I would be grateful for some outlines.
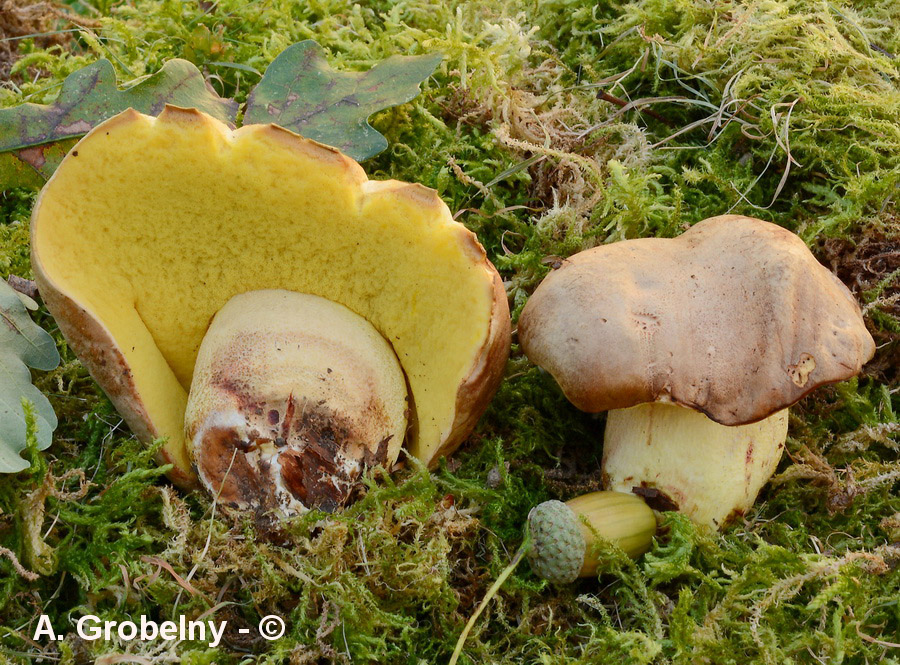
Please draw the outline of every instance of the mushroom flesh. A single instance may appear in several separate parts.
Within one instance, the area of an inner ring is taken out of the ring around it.
[[[32,259],[41,294],[69,343],[139,438],[148,441],[165,438],[160,461],[172,465],[171,478],[183,487],[195,485],[207,457],[199,433],[205,423],[226,422],[239,433],[214,445],[226,446],[232,474],[241,462],[277,465],[265,440],[269,414],[276,410],[282,427],[293,403],[293,427],[302,428],[321,399],[326,399],[315,417],[333,418],[331,433],[354,431],[337,458],[325,460],[313,444],[299,446],[312,458],[296,465],[307,473],[318,464],[326,471],[343,466],[334,480],[338,485],[353,478],[357,464],[392,464],[405,437],[410,454],[432,467],[469,435],[499,385],[509,348],[509,310],[502,282],[473,233],[455,220],[436,192],[416,184],[369,180],[360,166],[342,153],[273,125],[247,125],[235,130],[200,111],[169,106],[156,118],[128,110],[96,127],[73,148],[43,189],[32,216]],[[305,340],[282,359],[247,351],[253,338],[266,342]],[[234,373],[264,372],[215,386],[215,366],[231,360]],[[335,382],[353,383],[355,373],[373,379],[372,394],[342,392]],[[351,368],[351,346],[366,338],[373,344],[360,365]],[[265,413],[233,419],[233,404],[240,399]],[[339,309],[312,314],[305,296],[323,299]],[[349,371],[310,389],[322,367]],[[296,386],[286,380],[278,366],[282,360],[297,370]],[[322,507],[346,498],[345,486],[332,497],[320,492]],[[251,503],[260,507],[270,501],[264,492]],[[252,395],[240,393],[249,385],[263,392]],[[288,489],[283,506],[299,498]],[[229,497],[228,483],[213,488]],[[240,329],[245,339],[224,339]],[[223,411],[215,418],[209,414],[217,403]],[[241,506],[248,496],[238,493],[233,499]],[[305,433],[292,430],[296,446]],[[348,413],[371,407],[372,413]]]

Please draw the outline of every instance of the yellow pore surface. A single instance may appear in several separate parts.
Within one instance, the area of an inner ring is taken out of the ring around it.
[[[170,439],[167,448],[178,466],[185,464],[183,430],[185,405],[198,350],[211,318],[232,296],[252,290],[279,288],[317,295],[341,304],[370,321],[393,347],[409,381],[418,431],[412,434],[411,453],[427,462],[452,427],[458,385],[468,374],[488,334],[492,305],[492,285],[482,250],[431,190],[396,182],[369,182],[358,164],[337,153],[272,126],[250,125],[235,131],[201,114],[169,109],[156,119],[129,110],[96,129],[69,155],[45,189],[34,220],[33,248],[49,281],[107,327],[127,361],[154,430]]]

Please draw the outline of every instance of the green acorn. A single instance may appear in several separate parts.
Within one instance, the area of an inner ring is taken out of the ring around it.
[[[653,510],[638,496],[614,491],[598,491],[563,502],[552,500],[540,504],[529,512],[527,533],[522,546],[491,587],[463,630],[449,664],[455,665],[470,630],[488,603],[522,559],[527,555],[534,573],[555,584],[569,583],[580,577],[596,576],[600,562],[595,552],[595,544],[598,537],[612,542],[634,559],[650,549],[657,525]]]
[[[643,500],[635,495],[617,492],[599,491],[575,498],[565,503],[553,500],[542,503],[530,511],[528,520],[532,543],[527,555],[533,571],[539,576],[557,584],[569,583],[580,577],[595,576],[600,562],[593,553],[596,536],[612,541],[634,559],[649,549],[656,530],[656,516]]]

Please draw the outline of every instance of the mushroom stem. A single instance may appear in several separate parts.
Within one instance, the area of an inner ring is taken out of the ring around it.
[[[222,503],[258,513],[294,514],[311,507],[333,512],[347,501],[354,484],[366,467],[382,465],[388,468],[396,461],[407,425],[407,396],[404,375],[391,347],[369,322],[342,306],[320,297],[281,290],[262,290],[234,296],[215,316],[200,348],[186,411],[186,438],[191,460],[203,485]]]
[[[782,455],[787,432],[787,408],[755,423],[737,426],[724,426],[689,408],[667,403],[648,403],[629,408],[608,411],[602,468],[607,489],[641,495],[656,510],[680,510],[698,523],[720,528],[745,513],[753,504],[760,490],[774,472]]]

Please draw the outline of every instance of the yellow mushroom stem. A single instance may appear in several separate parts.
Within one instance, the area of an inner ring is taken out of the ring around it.
[[[747,512],[755,501],[759,492],[775,471],[782,455],[787,432],[787,408],[760,421],[746,425],[726,426],[716,423],[700,412],[673,404],[656,402],[608,412],[602,465],[607,489],[640,494],[656,510],[680,510],[699,524],[720,528]]]

